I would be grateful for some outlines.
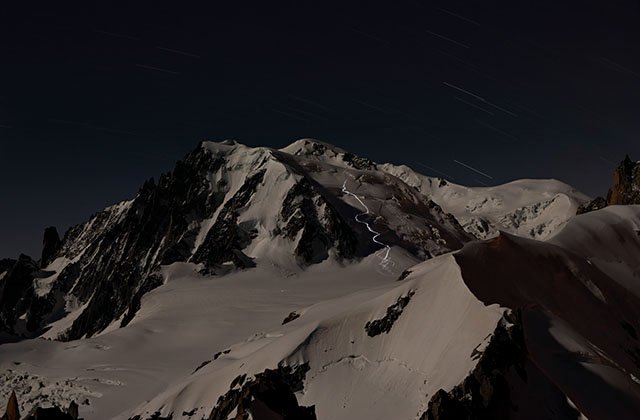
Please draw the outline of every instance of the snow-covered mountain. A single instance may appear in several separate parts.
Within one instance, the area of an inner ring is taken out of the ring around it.
[[[19,260],[0,260],[0,370],[0,406],[14,390],[22,414],[37,406],[67,407],[75,400],[84,418],[297,419],[366,419],[637,418],[640,408],[640,205],[611,206],[575,217],[576,209],[589,199],[565,184],[552,180],[524,180],[489,188],[469,188],[416,173],[407,167],[379,164],[319,141],[302,139],[280,150],[247,147],[232,141],[203,143],[178,164],[174,171],[144,185],[136,197],[108,208],[68,231],[60,242],[49,228],[40,262],[23,255]]]
[[[379,250],[380,245],[372,241],[370,229],[380,233],[377,241],[389,246],[399,246],[421,260],[459,248],[471,238],[453,217],[442,211],[440,207],[400,180],[365,164],[366,160],[341,153],[339,159],[318,160],[311,147],[328,148],[319,143],[303,139],[280,151],[267,148],[250,148],[232,141],[220,143],[205,142],[176,165],[175,171],[145,183],[135,198],[110,207],[68,231],[55,250],[47,250],[42,271],[33,270],[33,288],[25,287],[24,274],[9,272],[0,309],[0,327],[9,333],[69,340],[95,335],[115,322],[125,327],[136,314],[142,295],[163,283],[159,267],[176,262],[200,263],[200,271],[220,274],[236,269],[249,269],[259,263],[276,266],[283,272],[293,272],[330,258],[347,263]],[[369,209],[371,214],[355,217]]]
[[[187,412],[198,418],[225,418],[257,412],[277,411],[288,397],[297,402],[290,411],[308,407],[319,418],[357,418],[378,419],[401,418],[580,418],[636,418],[640,410],[640,367],[638,334],[640,311],[638,257],[640,253],[640,206],[610,208],[573,219],[551,242],[540,242],[503,233],[491,240],[469,243],[460,251],[414,265],[401,281],[364,290],[314,305],[299,312],[299,317],[269,332],[230,347],[177,384],[134,411],[145,418],[157,413],[162,416]],[[626,256],[615,265],[609,260],[616,251]],[[600,247],[600,238],[608,239],[609,248]]]
[[[403,165],[398,166],[389,164],[380,165],[381,169],[399,178],[419,190],[422,194],[441,205],[444,210],[454,215],[467,231],[480,239],[484,239],[496,236],[500,230],[517,235],[537,239],[546,239],[561,227],[576,213],[577,207],[589,201],[588,197],[566,184],[556,180],[523,179],[492,187],[469,187],[458,185],[446,180],[424,176]]]

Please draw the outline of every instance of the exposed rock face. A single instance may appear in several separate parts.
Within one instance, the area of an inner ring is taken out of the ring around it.
[[[601,209],[609,205],[629,205],[640,204],[640,162],[633,162],[628,155],[625,158],[614,171],[613,176],[613,184],[611,188],[608,192],[606,200],[601,197],[597,197],[591,201],[580,206],[577,210],[577,214],[582,214],[587,212]]]
[[[34,412],[25,418],[28,420],[75,420],[75,418],[71,415],[58,407],[51,407],[45,408],[39,407],[34,410]]]
[[[282,222],[281,232],[286,238],[293,239],[298,235],[300,235],[295,252],[302,264],[311,264],[321,262],[327,258],[329,250],[335,247],[338,258],[351,258],[355,256],[357,239],[356,235],[349,226],[327,200],[314,190],[309,180],[303,179],[297,183],[289,191],[284,199],[280,216]]]
[[[74,420],[78,419],[78,410],[79,408],[75,401],[71,401],[71,402],[67,410],[67,412]]]
[[[254,266],[250,258],[241,251],[252,240],[252,232],[244,230],[238,225],[238,210],[246,205],[251,197],[255,192],[258,185],[262,182],[265,171],[262,170],[250,176],[232,198],[225,203],[217,218],[216,222],[209,231],[204,241],[193,256],[192,261],[198,263],[204,263],[210,266],[214,263],[233,262],[236,267],[246,268]]]
[[[13,390],[7,403],[5,414],[0,418],[0,420],[19,420],[20,418],[19,409],[16,395]]]
[[[183,412],[181,416],[204,418],[211,420],[226,420],[230,418],[238,420],[258,419],[281,420],[316,420],[315,406],[306,407],[299,405],[295,393],[302,390],[305,376],[309,369],[308,363],[297,366],[287,366],[281,365],[274,369],[267,369],[251,378],[244,374],[238,376],[230,383],[229,391],[219,397],[212,411],[205,417],[206,413],[200,413],[198,408]],[[157,411],[146,420],[173,419],[173,412],[164,417]],[[138,415],[130,420],[141,420],[142,416]]]
[[[357,156],[350,153],[345,153],[342,157],[343,161],[344,161],[353,167],[357,169],[366,170],[372,170],[376,169],[375,163],[369,159]]]
[[[42,263],[46,264],[55,256],[64,257],[67,261],[49,290],[30,298],[24,297],[15,303],[15,292],[9,304],[5,295],[0,307],[3,313],[15,304],[17,316],[27,312],[34,314],[31,330],[40,327],[38,320],[53,309],[57,302],[68,296],[88,305],[61,338],[69,340],[96,334],[121,316],[123,326],[133,317],[143,294],[162,283],[158,270],[159,265],[185,260],[190,256],[196,234],[190,225],[193,218],[202,218],[221,204],[220,192],[211,191],[208,174],[217,170],[223,162],[199,148],[177,163],[174,172],[162,175],[157,183],[152,179],[146,182],[134,199],[108,208],[92,217],[88,222],[75,226],[67,231],[60,247],[55,229],[46,229]],[[11,331],[16,319],[8,319],[8,324],[3,329]],[[16,282],[10,279],[5,284]]]
[[[389,333],[395,322],[401,315],[403,310],[408,304],[415,293],[415,291],[409,291],[406,295],[400,296],[394,304],[387,308],[386,314],[383,318],[370,321],[365,324],[365,329],[370,337],[374,337],[383,333]]]
[[[640,204],[640,162],[633,162],[627,155],[614,172],[613,177],[613,186],[609,191],[607,197],[607,201],[609,205],[623,205]]]
[[[16,262],[16,260],[15,259],[7,258],[3,258],[5,259],[0,259],[0,278],[8,272],[13,266]]]
[[[56,406],[44,408],[40,407],[35,407],[28,415],[23,418],[26,420],[78,420],[78,406],[73,400],[66,411]],[[6,412],[0,419],[1,420],[20,420],[19,407],[18,401],[15,392],[12,392],[7,404]]]
[[[379,213],[368,221],[381,232],[385,242],[402,247],[420,258],[426,258],[459,248],[470,238],[454,218],[399,180],[376,170],[373,162],[321,143],[306,140],[292,144],[291,153],[264,148],[250,148],[233,142],[203,143],[177,163],[173,171],[147,181],[134,198],[109,207],[67,231],[61,242],[54,228],[46,228],[40,266],[51,266],[51,272],[37,272],[38,265],[22,259],[18,269],[2,269],[14,265],[9,261],[0,265],[0,330],[15,334],[43,331],[45,326],[68,315],[66,307],[81,307],[63,331],[53,338],[68,340],[94,336],[116,321],[122,328],[133,320],[145,293],[163,284],[160,267],[177,262],[197,263],[205,273],[214,274],[254,267],[256,255],[250,251],[256,242],[266,243],[276,239],[285,249],[280,251],[302,268],[328,259],[349,260],[366,256],[381,248],[371,241],[371,233],[353,218],[364,210],[346,202],[344,194],[333,185],[353,178],[354,188],[369,189],[379,195],[365,198],[376,204]],[[17,328],[21,316],[26,320],[26,326]],[[382,208],[388,202],[390,210]]]
[[[289,315],[286,316],[282,322],[282,325],[284,325],[300,317],[300,314],[294,311],[292,312],[290,312]]]
[[[441,389],[430,398],[427,411],[421,416],[421,420],[500,420],[504,419],[541,418],[545,416],[541,408],[535,408],[536,399],[543,395],[549,405],[555,405],[555,419],[577,419],[579,413],[567,403],[564,395],[554,385],[541,375],[537,368],[528,361],[521,318],[518,313],[507,312],[498,325],[486,348],[481,352],[474,351],[471,358],[479,358],[477,365],[465,380],[448,392]]]
[[[577,210],[576,214],[578,215],[597,210],[604,208],[608,205],[607,201],[602,197],[600,196],[587,203],[580,205]]]
[[[277,419],[316,420],[315,407],[305,407],[299,405],[294,393],[302,390],[304,377],[309,368],[307,364],[292,368],[288,366],[279,366],[276,370],[268,369],[247,380],[245,375],[241,375],[232,382],[229,391],[218,399],[217,403],[207,419],[212,420],[226,420],[232,412],[236,413],[235,418],[245,420],[250,418],[257,419]]]
[[[215,191],[210,191],[207,175],[222,163],[200,150],[196,150],[179,162],[172,173],[162,175],[157,184],[151,179],[145,183],[134,200],[110,208],[95,216],[89,223],[72,228],[65,236],[62,252],[70,259],[79,255],[83,256],[74,270],[73,293],[81,302],[91,302],[61,339],[69,340],[92,335],[104,329],[114,320],[124,315],[121,325],[126,325],[132,318],[139,306],[142,295],[163,283],[158,273],[159,265],[184,260],[189,257],[196,233],[188,228],[192,217],[202,217],[221,203]],[[62,274],[75,265],[66,266]]]
[[[61,246],[61,241],[56,228],[54,227],[47,227],[44,232],[43,241],[43,246],[40,263],[41,267],[46,267],[54,258]]]
[[[586,258],[582,251],[572,251],[564,247],[575,243],[576,239],[569,236],[557,238],[555,243],[534,241],[501,233],[500,237],[487,241],[470,243],[454,255],[468,289],[485,304],[496,304],[519,312],[522,326],[527,350],[527,394],[532,395],[534,389],[540,401],[553,402],[553,406],[545,408],[566,411],[566,397],[559,397],[549,384],[553,384],[569,397],[587,418],[637,418],[640,407],[636,394],[632,397],[618,392],[584,366],[593,363],[610,367],[620,382],[634,390],[637,385],[636,379],[640,374],[640,344],[637,339],[640,299]],[[520,410],[517,418],[542,418],[545,416],[525,417],[522,413],[536,408],[535,399],[511,398],[515,406],[532,408]],[[522,380],[512,375],[509,380],[510,390],[523,389]],[[571,337],[572,343],[585,343],[578,346],[568,345],[560,337]],[[601,404],[609,398],[616,400],[616,404]],[[560,325],[564,335],[553,332]],[[596,241],[585,235],[581,240]],[[558,418],[577,418],[573,415]]]
[[[0,281],[0,328],[6,332],[15,333],[16,326],[19,317],[26,313],[34,299],[33,286],[33,281],[39,270],[37,262],[25,255],[20,255],[18,259],[6,272]],[[8,266],[11,260],[5,260]]]
[[[513,370],[522,380],[526,381],[526,371],[524,367],[524,362],[526,355],[521,325],[518,323],[511,325],[505,320],[498,325],[490,342],[484,352],[471,355],[480,358],[477,365],[465,380],[448,393],[441,389],[430,399],[427,412],[422,415],[421,419],[443,420],[452,419],[511,419],[511,412],[514,403],[511,399],[511,394],[508,382],[509,371]]]

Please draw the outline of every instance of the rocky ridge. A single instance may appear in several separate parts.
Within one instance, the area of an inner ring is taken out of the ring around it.
[[[71,325],[60,329],[54,327],[46,337],[65,340],[94,336],[115,322],[122,328],[133,320],[146,293],[162,284],[161,267],[177,262],[197,263],[202,273],[215,275],[253,267],[258,260],[275,261],[293,271],[327,260],[347,261],[361,258],[379,249],[364,226],[353,219],[363,210],[358,202],[348,199],[338,186],[347,178],[365,201],[379,206],[377,217],[369,221],[389,244],[398,246],[423,259],[459,248],[470,239],[454,218],[398,179],[380,172],[373,162],[317,141],[301,140],[279,151],[267,148],[251,148],[232,141],[218,143],[204,142],[177,163],[173,171],[146,181],[133,199],[118,203],[94,215],[86,222],[70,228],[60,240],[55,228],[46,228],[40,262],[23,257],[0,278],[0,329],[12,335],[32,337],[46,333],[48,326],[66,317],[72,317]],[[3,264],[9,267],[13,264],[7,259]],[[391,197],[391,205],[382,206]]]

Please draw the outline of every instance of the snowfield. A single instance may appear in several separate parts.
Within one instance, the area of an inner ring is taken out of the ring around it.
[[[474,297],[465,286],[452,256],[442,256],[412,268],[412,273],[402,282],[392,282],[320,303],[305,309],[299,318],[259,338],[232,347],[230,351],[134,412],[148,416],[158,411],[163,415],[198,409],[198,416],[209,414],[219,396],[225,393],[234,379],[241,373],[256,374],[267,368],[276,368],[278,364],[297,365],[308,363],[311,368],[304,381],[304,391],[297,397],[302,405],[315,405],[318,418],[414,418],[425,409],[425,395],[430,395],[440,388],[451,388],[462,380],[474,365],[472,354],[494,330],[503,311],[496,305],[486,307]],[[383,318],[388,307],[411,291],[415,293],[389,332],[370,337],[364,329],[368,321]]]
[[[138,309],[119,312],[106,326],[70,341],[56,341],[77,326],[103,289],[89,287],[79,277],[67,287],[71,267],[127,256],[127,243],[138,243],[138,232],[121,232],[151,212],[140,196],[113,206],[76,228],[72,241],[33,279],[33,292],[39,298],[54,301],[53,312],[45,314],[45,328],[17,342],[15,336],[0,335],[0,411],[14,390],[23,416],[36,406],[67,407],[72,400],[86,419],[177,418],[455,419],[463,411],[485,418],[637,419],[640,412],[640,206],[611,206],[575,217],[576,207],[589,199],[559,180],[520,180],[495,187],[469,188],[419,174],[405,166],[380,165],[324,143],[303,139],[280,150],[250,148],[234,142],[203,143],[196,165],[209,164],[208,157],[220,158],[212,172],[208,166],[197,166],[207,176],[185,195],[203,202],[193,206],[181,203],[171,213],[189,209],[181,231],[157,234],[151,229],[153,246],[135,255],[134,264],[124,268],[147,268],[157,283],[145,290],[146,283],[136,285],[135,292],[142,291]],[[165,251],[175,239],[181,258],[162,263]],[[113,239],[117,253],[107,256],[102,245]],[[25,332],[28,321],[25,314],[15,324]],[[234,248],[219,250],[221,240],[234,242]],[[202,252],[221,257],[211,265]],[[382,257],[389,245],[389,261]]]
[[[97,337],[69,342],[35,339],[0,345],[0,370],[13,370],[12,378],[21,374],[28,374],[17,388],[15,380],[0,384],[0,400],[4,406],[13,388],[25,413],[32,405],[29,388],[38,389],[38,380],[34,375],[45,377],[48,381],[61,383],[61,391],[54,401],[66,407],[73,398],[80,406],[80,414],[89,419],[110,419],[124,412],[125,416],[143,401],[151,398],[181,378],[187,377],[204,361],[235,344],[258,338],[281,326],[283,320],[291,311],[301,311],[319,301],[346,295],[361,290],[393,283],[396,279],[378,271],[378,258],[372,255],[360,263],[346,266],[330,261],[303,271],[283,271],[279,266],[267,266],[217,277],[203,276],[197,273],[193,264],[177,263],[163,269],[165,284],[145,295],[141,309],[127,328],[114,327]],[[399,272],[418,261],[400,249],[394,249],[390,255],[399,265]],[[68,380],[84,385],[95,395],[87,395],[90,405],[79,404],[75,387],[65,388]]]

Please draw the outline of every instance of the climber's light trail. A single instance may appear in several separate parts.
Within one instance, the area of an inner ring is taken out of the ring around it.
[[[342,188],[342,192],[347,194],[355,198],[365,210],[364,212],[359,214],[354,217],[357,222],[365,225],[369,232],[373,233],[372,241],[377,244],[383,246],[385,250],[384,256],[382,258],[382,264],[386,263],[389,258],[390,246],[381,242],[377,238],[382,234],[372,229],[368,222],[358,219],[362,216],[369,214],[370,212],[368,208],[360,198],[355,194],[346,189],[346,184],[347,180],[345,178]]]

